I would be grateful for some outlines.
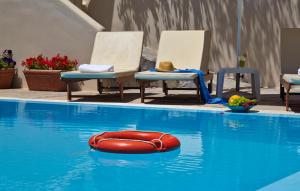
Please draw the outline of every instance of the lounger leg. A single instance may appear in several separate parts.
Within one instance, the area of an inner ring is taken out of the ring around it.
[[[210,94],[212,93],[213,79],[209,81],[211,82],[208,83],[208,90]]]
[[[166,96],[168,96],[168,89],[166,81],[163,80],[163,91]]]
[[[125,99],[124,98],[124,92],[123,94],[124,90],[124,82],[122,81],[119,82],[120,96],[121,100]]]
[[[199,79],[197,78],[195,78],[194,82],[196,86],[196,90],[197,100],[198,98],[201,103],[200,92],[199,83]]]
[[[141,103],[144,103],[144,99],[145,89],[145,81],[142,80],[138,82],[140,82],[140,91]]]
[[[67,86],[67,97],[68,101],[71,101],[72,99],[71,84],[70,82],[66,82]]]
[[[222,98],[223,92],[224,78],[225,72],[224,70],[220,70],[217,75],[217,88],[216,92],[217,96],[218,97]]]
[[[285,98],[284,80],[282,79],[283,75],[280,75],[280,97],[283,102]]]
[[[289,109],[289,95],[291,87],[291,85],[289,84],[287,84],[286,97],[286,111],[290,110]]]
[[[116,81],[117,85],[118,83],[120,95],[120,99],[123,100],[124,96],[123,91],[124,93],[124,80],[126,79],[117,78]]]
[[[102,94],[103,92],[103,84],[101,80],[97,80],[97,87],[99,94]]]

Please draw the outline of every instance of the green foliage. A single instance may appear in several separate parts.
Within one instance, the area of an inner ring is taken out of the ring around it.
[[[0,60],[0,69],[6,69],[11,68],[10,64],[6,62],[1,59]]]
[[[15,67],[16,63],[12,58],[13,55],[11,50],[5,50],[3,53],[1,58],[0,59],[0,69],[2,70],[6,69],[13,68]]]
[[[0,70],[6,70],[4,69],[14,68],[14,64],[6,62],[2,59],[0,59]]]

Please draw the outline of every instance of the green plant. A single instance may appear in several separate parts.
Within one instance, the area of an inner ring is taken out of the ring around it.
[[[0,60],[0,69],[7,69],[14,68],[16,64],[16,63],[12,58],[12,51],[10,50],[5,50],[2,55],[2,58]]]
[[[246,66],[247,57],[247,55],[245,52],[242,56],[240,56],[239,61],[239,65],[242,69],[243,68]]]
[[[1,59],[0,60],[0,69],[5,69],[9,68],[9,64]]]

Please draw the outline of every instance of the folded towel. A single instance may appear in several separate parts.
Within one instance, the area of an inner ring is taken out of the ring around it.
[[[79,66],[79,71],[82,73],[93,73],[108,72],[112,72],[114,71],[114,67],[110,65],[99,65],[87,64],[83,64]]]
[[[300,75],[300,67],[298,70],[298,75]]]

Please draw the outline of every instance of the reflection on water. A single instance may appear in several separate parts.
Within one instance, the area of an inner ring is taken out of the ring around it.
[[[91,150],[89,154],[96,162],[99,165],[114,167],[133,167],[144,168],[148,166],[151,161],[154,161],[150,167],[155,168],[155,165],[160,165],[159,161],[165,160],[164,161],[170,160],[168,161],[173,161],[179,154],[181,149],[177,149],[175,150],[163,153],[141,154],[128,154],[112,153],[100,152],[95,150]]]
[[[181,111],[177,110],[128,108],[91,105],[59,104],[48,103],[42,104],[38,103],[7,101],[0,101],[0,167],[0,190],[119,190],[130,191],[135,190],[154,191],[162,189],[167,190],[221,190],[254,190],[266,185],[300,170],[300,117],[276,117],[253,114],[241,114],[195,111]],[[169,152],[149,154],[122,154],[106,153],[90,150],[87,141],[91,135],[104,131],[128,130],[159,131],[173,134],[181,140],[181,148]]]

